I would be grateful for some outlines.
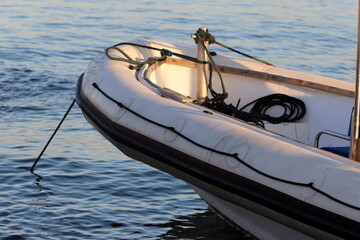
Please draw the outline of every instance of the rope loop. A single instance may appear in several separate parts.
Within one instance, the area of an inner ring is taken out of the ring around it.
[[[164,61],[168,56],[172,56],[172,52],[168,50],[164,49],[161,50],[161,57],[150,57],[144,61],[137,61],[133,59],[124,51],[116,46],[112,46],[105,49],[105,54],[110,60],[125,62],[131,64],[127,67],[131,70],[139,70],[142,66],[146,64],[151,65],[159,61]],[[125,57],[116,57],[110,54],[110,50],[116,51],[122,54]]]

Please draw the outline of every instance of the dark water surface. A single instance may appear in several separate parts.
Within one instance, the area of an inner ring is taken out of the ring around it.
[[[106,47],[119,42],[142,38],[148,38],[190,46],[194,44],[190,36],[199,27],[208,27],[219,41],[283,67],[304,71],[353,82],[355,73],[357,1],[313,0],[288,1],[284,0],[265,0],[243,1],[230,0],[218,1],[169,0],[161,1],[119,1],[51,0],[47,1],[15,0],[0,2],[0,239],[247,239],[246,234],[239,232],[209,210],[206,204],[183,182],[125,156],[104,139],[84,120],[78,107],[73,109],[39,164],[34,176],[28,170],[72,101],[77,78],[84,70],[89,61]]]

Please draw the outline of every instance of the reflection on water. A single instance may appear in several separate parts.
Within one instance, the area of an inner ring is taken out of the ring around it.
[[[149,227],[155,227],[159,228],[168,229],[167,232],[160,235],[158,239],[220,239],[248,239],[250,240],[255,238],[246,232],[237,229],[226,222],[213,212],[213,211],[209,209],[203,212],[191,215],[179,216],[171,220],[167,223],[163,224],[148,224],[144,226]]]

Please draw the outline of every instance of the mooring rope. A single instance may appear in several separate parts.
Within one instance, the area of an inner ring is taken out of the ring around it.
[[[251,59],[265,64],[271,66],[276,66],[268,62],[258,58],[252,56],[245,53],[239,51],[235,49],[225,45],[215,40],[214,39],[214,43],[220,46],[229,50],[237,53]]]
[[[208,57],[210,64],[210,66],[214,68],[217,73],[219,77],[223,93],[221,94],[216,93],[212,87],[212,73],[210,76],[208,82],[208,87],[213,97],[218,99],[219,100],[223,100],[227,98],[228,97],[228,93],[226,91],[224,81],[216,64],[212,57],[208,48],[202,41],[202,43]],[[210,74],[212,72],[211,68],[210,70]]]
[[[250,55],[237,50],[226,45],[217,41],[213,35],[206,31],[200,30],[200,29],[193,35],[193,39],[194,38],[196,43],[206,41],[210,43],[208,44],[216,44],[224,48],[234,52],[251,59],[265,64],[271,66],[275,66],[275,65],[263,60]]]

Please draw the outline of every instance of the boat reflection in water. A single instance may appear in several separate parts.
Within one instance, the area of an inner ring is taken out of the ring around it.
[[[210,209],[209,209],[204,212],[190,215],[186,216],[180,216],[166,223],[162,224],[147,224],[146,227],[153,227],[170,229],[165,233],[160,235],[158,239],[226,239],[230,239],[247,240],[256,239],[255,237],[244,231],[238,228],[235,228],[231,226]]]

